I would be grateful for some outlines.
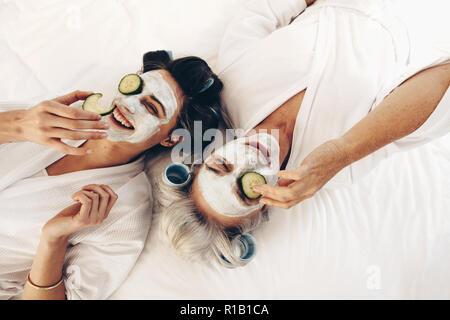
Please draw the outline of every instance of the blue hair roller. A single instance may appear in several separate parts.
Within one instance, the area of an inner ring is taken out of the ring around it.
[[[169,56],[170,60],[173,60],[173,52],[170,50],[168,50],[166,51]]]
[[[189,168],[185,165],[181,163],[172,163],[167,165],[163,173],[163,181],[171,187],[177,188],[181,188],[187,185],[192,177]]]
[[[210,107],[211,112],[212,112],[217,120],[218,122],[221,118],[221,117],[219,113],[212,107]]]
[[[213,85],[214,81],[215,80],[211,77],[205,82],[204,87],[197,93],[202,93],[208,89]]]
[[[244,262],[248,262],[254,258],[256,254],[257,248],[256,240],[254,236],[249,233],[244,234],[240,234],[235,237],[231,240],[232,251],[233,255],[237,257],[240,261]],[[223,255],[222,254],[222,258],[225,262],[230,263]]]

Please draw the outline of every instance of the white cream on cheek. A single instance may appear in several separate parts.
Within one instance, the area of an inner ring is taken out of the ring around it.
[[[272,156],[278,157],[279,153],[278,143],[275,147],[270,137],[259,135],[255,135],[259,137],[237,139],[227,144],[213,153],[206,161],[215,156],[223,157],[233,164],[234,169],[231,173],[221,176],[219,176],[204,167],[200,169],[197,179],[199,190],[205,200],[214,211],[224,216],[235,217],[245,216],[262,207],[262,203],[250,206],[243,204],[234,191],[238,187],[238,180],[246,171],[254,171],[263,174],[269,184],[276,184],[277,178],[274,176],[268,176],[264,173],[274,170],[265,163],[252,148],[244,144],[248,141],[258,140],[264,142]]]
[[[131,131],[117,129],[113,126],[107,131],[109,140],[114,141],[126,141],[132,143],[138,143],[146,140],[158,132],[160,126],[168,123],[176,112],[178,104],[173,90],[158,71],[150,71],[140,75],[144,83],[142,92],[139,94],[127,96],[119,93],[114,100],[120,105],[125,105],[131,113],[127,113],[126,117],[132,124],[135,130]],[[149,113],[146,107],[140,103],[141,98],[154,94],[165,108],[166,115],[166,119],[161,119]]]

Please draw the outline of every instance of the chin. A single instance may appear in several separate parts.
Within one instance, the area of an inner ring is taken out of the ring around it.
[[[125,135],[121,132],[111,130],[107,130],[108,136],[107,140],[114,142],[124,142],[134,144],[140,144],[145,143],[150,140],[158,133],[159,129],[154,129],[153,132],[149,134],[144,137],[141,135],[131,134],[133,135]]]
[[[108,136],[107,140],[111,141],[112,142],[130,142],[130,141],[129,137],[125,137],[116,133],[108,132]]]

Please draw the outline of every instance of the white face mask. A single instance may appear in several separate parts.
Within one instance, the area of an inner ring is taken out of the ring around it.
[[[242,200],[244,196],[237,191],[239,187],[239,180],[242,175],[249,171],[257,172],[264,176],[268,184],[276,185],[277,179],[275,174],[279,169],[279,144],[273,136],[268,134],[257,134],[251,136],[238,139],[228,143],[213,153],[206,159],[205,164],[200,169],[197,178],[198,187],[204,199],[213,210],[219,214],[230,217],[240,217],[248,215],[258,209],[262,208],[263,205],[258,203],[258,200]],[[215,159],[220,159],[232,164],[232,171],[219,175],[207,168],[207,163],[213,163]]]
[[[157,70],[153,70],[140,75],[143,82],[143,88],[141,93],[132,95],[125,95],[118,93],[112,103],[116,105],[115,111],[106,117],[110,124],[110,128],[106,131],[108,134],[108,140],[113,141],[126,141],[132,143],[139,143],[148,139],[159,131],[159,126],[168,123],[177,110],[178,104],[174,93],[172,89],[163,77]],[[162,119],[155,116],[149,112],[146,106],[141,103],[141,99],[147,96],[154,96],[161,104],[165,111],[166,117]]]

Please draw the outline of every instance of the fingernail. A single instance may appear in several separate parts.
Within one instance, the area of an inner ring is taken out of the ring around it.
[[[90,149],[89,149],[85,152],[88,154],[92,154],[92,150]]]

